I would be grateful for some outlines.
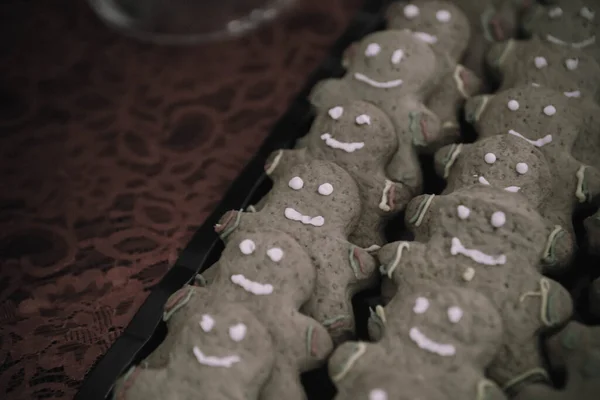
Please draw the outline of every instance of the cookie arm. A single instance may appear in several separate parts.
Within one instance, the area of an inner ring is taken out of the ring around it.
[[[409,242],[405,241],[399,241],[390,243],[382,247],[377,254],[377,256],[381,264],[380,270],[381,274],[392,280],[397,287],[402,281],[402,266],[407,264],[414,260],[425,260],[425,256],[427,251],[427,245],[413,241]]]
[[[467,149],[472,145],[468,144],[451,144],[441,148],[435,153],[434,158],[434,166],[436,174],[446,180],[449,176],[453,167],[458,159],[461,153]]]
[[[295,165],[309,161],[307,156],[306,149],[302,148],[303,149],[280,149],[270,154],[265,163],[265,172],[272,180],[276,180],[283,174],[289,171],[289,169]]]
[[[544,274],[560,272],[565,270],[570,267],[573,259],[576,247],[574,239],[569,231],[565,230],[562,226],[558,225],[548,226],[548,233],[547,240],[541,260],[542,271]]]
[[[309,100],[313,106],[319,109],[328,109],[355,99],[357,99],[353,91],[345,79],[326,79],[316,84],[309,96]]]

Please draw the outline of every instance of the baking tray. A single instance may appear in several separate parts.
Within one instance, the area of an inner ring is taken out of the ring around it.
[[[264,165],[268,156],[277,149],[293,147],[296,140],[307,133],[315,115],[307,97],[313,86],[320,80],[332,77],[341,77],[345,72],[341,62],[343,52],[352,43],[369,33],[385,27],[384,11],[391,2],[404,0],[366,0],[365,4],[352,20],[346,30],[336,42],[320,65],[309,77],[303,88],[291,103],[287,111],[277,122],[254,157],[234,181],[218,206],[193,236],[173,266],[158,284],[152,288],[149,295],[122,334],[92,368],[83,382],[74,400],[101,400],[110,399],[115,381],[131,366],[140,362],[160,344],[166,335],[166,324],[162,321],[163,307],[170,295],[194,279],[197,274],[203,272],[217,261],[223,249],[223,244],[213,228],[224,213],[233,209],[243,209],[261,199],[271,188],[271,182],[264,172]],[[580,247],[575,265],[571,272],[563,276],[553,277],[570,291],[576,305],[574,319],[590,324],[600,323],[588,313],[586,290],[593,278],[600,276],[600,258],[591,256],[586,252],[582,220],[594,210],[587,210],[574,216],[574,223]],[[327,376],[326,366],[316,370],[303,374],[302,378],[309,400],[332,399],[336,391]],[[360,293],[352,299],[357,325],[357,335],[359,339],[368,339],[366,328],[369,309],[379,303],[378,291],[374,290]],[[432,156],[421,156],[424,180],[424,193],[441,193],[446,183],[434,173]],[[388,241],[413,239],[409,233],[403,229],[403,215],[398,215],[388,223],[385,233]],[[471,127],[461,120],[462,142],[473,142],[477,136]]]
[[[384,28],[383,12],[391,0],[367,0],[362,8],[356,14],[343,34],[335,43],[321,64],[309,77],[303,88],[294,99],[286,112],[277,122],[256,154],[234,181],[217,207],[193,236],[172,267],[156,286],[151,289],[149,295],[126,328],[104,355],[99,359],[86,376],[76,396],[75,400],[103,400],[112,398],[112,390],[115,382],[129,367],[138,363],[154,350],[166,335],[166,324],[162,321],[163,307],[170,295],[194,279],[197,274],[205,270],[217,261],[224,247],[213,227],[227,210],[246,208],[257,201],[267,193],[272,184],[264,172],[264,165],[268,156],[277,149],[293,147],[296,140],[307,133],[314,118],[314,112],[306,97],[312,88],[320,80],[332,77],[341,77],[345,71],[341,64],[341,59],[344,49],[353,42],[371,32]],[[308,386],[319,389],[308,393],[310,399],[331,398],[334,390],[323,368],[303,375],[303,381],[312,383]],[[368,307],[373,305],[375,294],[366,293],[361,300],[356,300],[358,313],[366,318]]]

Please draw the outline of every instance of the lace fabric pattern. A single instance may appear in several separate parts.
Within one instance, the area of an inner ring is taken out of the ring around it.
[[[6,400],[72,399],[90,367],[102,356],[127,325],[148,294],[148,290],[165,274],[198,226],[204,221],[305,81],[360,6],[360,0],[302,0],[294,14],[244,38],[228,42],[180,48],[152,46],[127,39],[105,28],[83,1],[33,0],[27,2],[11,1],[2,6],[0,64],[0,392]]]

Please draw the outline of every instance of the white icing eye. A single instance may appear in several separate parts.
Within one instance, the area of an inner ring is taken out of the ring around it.
[[[208,314],[204,314],[203,316],[202,314],[202,319],[199,324],[204,332],[210,332],[214,326],[215,322],[213,318],[209,315]]]
[[[357,116],[355,122],[359,125],[365,125],[363,124],[369,125],[371,124],[371,120],[370,116],[365,114],[360,114],[362,115]]]
[[[470,209],[462,205],[459,205],[457,208],[457,213],[458,217],[462,220],[464,220],[468,218],[470,214]]]
[[[558,18],[563,15],[563,10],[559,7],[552,7],[548,12],[548,17],[553,19]]]
[[[247,329],[246,325],[242,323],[239,323],[230,327],[229,328],[229,335],[232,340],[236,342],[238,342],[242,341],[245,337],[247,330]]]
[[[427,298],[422,297],[418,297],[415,302],[415,304],[413,308],[413,311],[417,314],[422,314],[426,312],[429,307],[429,302]]]
[[[303,188],[304,184],[303,180],[299,177],[294,177],[289,181],[288,186],[294,190],[299,190]]]
[[[370,391],[368,400],[388,400],[388,398],[387,394],[384,390],[380,389],[374,389]]]
[[[337,106],[328,110],[328,113],[331,118],[335,120],[339,119],[342,116],[343,112],[343,107],[339,106]]]
[[[282,249],[280,248],[274,247],[276,248],[271,248],[267,250],[267,254],[270,259],[275,262],[280,262],[283,257],[284,253]]]
[[[577,58],[570,58],[565,60],[565,66],[568,70],[572,71],[576,69],[577,69],[579,61]]]
[[[255,243],[251,240],[249,239],[245,239],[239,244],[239,248],[242,253],[246,255],[250,255],[251,254],[255,251],[256,247]]]
[[[506,217],[504,213],[500,211],[497,211],[492,214],[490,222],[491,222],[491,225],[497,228],[501,227],[505,224],[506,220]]]
[[[536,67],[536,68],[541,69],[547,66],[548,64],[548,63],[545,57],[539,56],[538,56],[534,58],[534,63]]]
[[[580,16],[590,21],[592,21],[593,20],[595,16],[595,12],[591,10],[591,9],[587,7],[583,7],[580,11]]]
[[[522,163],[517,163],[516,168],[517,173],[521,174],[522,175],[528,172],[528,165],[525,163],[524,163],[520,162]]]
[[[443,10],[438,10],[436,13],[436,19],[440,22],[445,22],[443,23],[450,21],[451,17],[451,13],[447,10],[445,10],[441,9]]]
[[[404,51],[402,49],[398,49],[394,51],[392,55],[391,62],[394,64],[398,64],[403,59],[404,55]]]
[[[488,164],[492,164],[495,163],[496,159],[496,158],[495,154],[491,153],[486,153],[484,157],[484,161]]]
[[[331,195],[333,192],[333,186],[329,183],[323,183],[325,184],[321,184],[318,188],[318,193],[322,195],[327,196]]]
[[[375,43],[371,43],[366,47],[365,52],[365,56],[368,57],[373,57],[377,55],[381,50],[381,48],[379,44]]]
[[[405,6],[403,10],[404,16],[408,19],[412,19],[416,17],[420,14],[420,11],[418,7],[412,4],[410,4]]]
[[[463,315],[463,310],[459,307],[455,306],[451,306],[453,307],[448,308],[447,313],[449,320],[453,323],[457,323],[461,320]]]
[[[508,109],[512,111],[514,111],[518,110],[520,106],[517,100],[511,99],[507,104]]]
[[[550,116],[552,116],[556,114],[556,108],[552,105],[547,105],[549,106],[544,107],[543,111],[545,115]]]

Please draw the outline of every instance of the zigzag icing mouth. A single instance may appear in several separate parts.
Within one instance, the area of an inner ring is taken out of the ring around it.
[[[535,140],[531,140],[527,138],[518,132],[514,130],[510,129],[508,133],[515,136],[519,137],[525,140],[531,144],[537,147],[543,147],[543,146],[552,142],[552,135],[550,134],[547,135],[542,138]]]
[[[359,73],[355,73],[354,76],[355,79],[376,88],[381,88],[385,89],[388,88],[392,88],[400,86],[403,84],[403,80],[401,79],[394,80],[382,82],[374,80],[363,74]]]
[[[313,217],[305,215],[290,207],[285,209],[284,215],[288,219],[294,221],[301,222],[302,224],[316,226],[314,227],[319,227],[324,225],[324,218],[321,216],[317,216]]]
[[[467,257],[480,264],[489,265],[502,265],[506,263],[506,256],[502,254],[503,255],[489,255],[481,251],[474,249],[470,249],[463,246],[461,242],[458,238],[454,237],[451,243],[451,254],[456,255],[461,254]]]

